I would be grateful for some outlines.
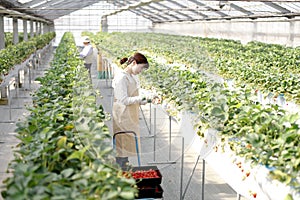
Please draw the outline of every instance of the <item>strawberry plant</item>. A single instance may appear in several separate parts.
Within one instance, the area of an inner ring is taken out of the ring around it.
[[[275,45],[253,42],[243,45],[238,41],[147,33],[116,33],[110,34],[100,33],[91,37],[104,54],[117,63],[120,58],[131,54],[132,50],[145,53],[149,59],[150,67],[141,78],[144,87],[154,89],[163,96],[163,101],[171,102],[179,110],[186,110],[191,111],[197,115],[195,125],[198,129],[198,134],[203,137],[206,130],[210,128],[218,130],[223,146],[229,145],[236,154],[247,158],[255,165],[264,165],[277,170],[270,171],[270,177],[281,181],[299,191],[299,157],[299,123],[300,115],[289,113],[276,105],[269,105],[263,106],[257,103],[257,97],[252,88],[259,89],[263,92],[284,93],[288,99],[299,103],[299,75],[300,51],[296,48],[291,48]],[[233,90],[223,79],[235,79],[235,85]]]
[[[235,79],[237,84],[244,84],[246,83],[267,93],[269,92],[278,93],[284,93],[287,98],[298,102],[300,101],[298,84],[299,78],[297,75],[299,71],[298,66],[300,62],[300,52],[298,48],[290,48],[277,45],[270,45],[257,42],[253,42],[243,45],[238,41],[181,36],[145,33],[135,33],[129,34],[115,33],[108,35],[102,33],[99,45],[105,50],[109,44],[118,48],[118,55],[111,47],[108,51],[116,60],[123,55],[128,55],[128,51],[135,49],[149,52],[155,57],[163,57],[169,63],[183,63],[188,67],[198,68],[207,71],[217,73],[226,78],[231,78]],[[126,44],[131,44],[133,48],[125,48],[121,45],[126,41]],[[283,82],[287,77],[291,78],[282,87]],[[144,38],[137,43],[135,37]],[[107,44],[105,40],[101,38],[107,38]]]
[[[9,73],[10,69],[14,67],[14,65],[22,63],[25,60],[33,53],[37,50],[42,48],[48,44],[55,36],[55,32],[50,32],[52,33],[47,33],[30,39],[27,41],[23,41],[15,45],[10,45],[8,46],[4,49],[0,50],[0,75],[6,75]]]
[[[83,65],[83,61],[78,58],[78,53],[72,33],[65,33],[57,50],[50,68],[47,72],[45,77],[38,79],[42,85],[33,96],[33,107],[29,108],[30,114],[25,121],[18,123],[18,137],[21,141],[14,160],[11,164],[9,170],[13,175],[5,181],[5,189],[2,193],[5,199],[133,199],[137,193],[134,179],[124,177],[121,171],[114,162],[114,154],[111,146],[108,142],[111,138],[108,129],[104,123],[105,116],[102,109],[96,103],[97,94],[90,83],[88,73]]]

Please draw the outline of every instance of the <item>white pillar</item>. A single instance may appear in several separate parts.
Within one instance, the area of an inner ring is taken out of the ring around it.
[[[49,28],[47,24],[43,24],[43,33],[45,33],[49,32]]]
[[[108,32],[108,29],[107,16],[102,16],[101,21],[101,31],[104,32]]]
[[[287,43],[287,45],[292,47],[294,46],[295,30],[295,21],[290,21],[289,24],[289,37]]]
[[[40,22],[40,34],[44,34],[44,23]]]
[[[55,28],[54,23],[52,24],[48,24],[49,28],[50,33],[51,32],[55,32]]]
[[[33,38],[34,36],[34,25],[33,21],[30,21],[30,37]]]
[[[15,44],[19,43],[19,39],[18,28],[18,19],[14,18],[13,19],[13,44]]]
[[[255,41],[257,38],[256,39],[257,35],[257,23],[255,20],[253,23],[252,36],[251,41]]]
[[[24,41],[28,41],[28,37],[27,24],[27,20],[23,20],[23,27]]]
[[[36,35],[37,35],[41,34],[39,32],[39,22],[37,22],[35,23],[36,31]]]

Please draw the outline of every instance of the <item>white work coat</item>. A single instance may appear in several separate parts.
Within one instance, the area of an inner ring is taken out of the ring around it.
[[[134,131],[138,138],[138,147],[140,147],[140,143],[139,116],[139,106],[142,99],[139,96],[139,82],[137,77],[128,73],[123,70],[115,75],[114,82],[114,93],[113,116],[113,132],[115,133],[119,131]],[[132,134],[121,135],[116,135],[116,146],[117,156],[121,157],[125,157],[132,156],[136,155],[136,144],[134,138]]]
[[[83,60],[84,58],[85,64],[91,64],[93,61],[93,48],[91,44],[87,44],[89,45],[85,45],[83,49],[80,53],[80,56]]]

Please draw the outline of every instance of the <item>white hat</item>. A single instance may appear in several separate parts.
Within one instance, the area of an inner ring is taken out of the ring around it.
[[[85,43],[89,43],[90,42],[89,37],[85,37],[83,41]]]

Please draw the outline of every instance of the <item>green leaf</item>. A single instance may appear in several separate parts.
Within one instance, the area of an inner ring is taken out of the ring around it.
[[[116,199],[118,196],[119,192],[117,191],[110,191],[106,193],[108,194],[102,197],[105,199],[109,199],[107,200],[112,199]]]
[[[74,173],[74,169],[73,168],[69,168],[64,170],[60,173],[62,174],[64,178],[68,178],[69,177]]]
[[[82,151],[74,151],[69,157],[68,155],[67,161],[73,159],[79,159],[81,161],[83,157],[84,152]]]
[[[134,192],[130,191],[122,191],[119,196],[124,199],[130,199],[128,200],[133,199],[135,198],[135,196]]]
[[[289,194],[283,199],[286,200],[293,200],[293,198],[291,194]]]
[[[76,150],[66,159],[68,160],[75,159],[79,159],[81,162],[83,158],[85,153],[89,148],[89,146],[87,146],[77,151]]]
[[[57,142],[57,147],[62,148],[66,146],[67,137],[65,136],[61,137]]]
[[[217,107],[214,107],[211,112],[212,115],[215,116],[219,116],[223,114],[223,110],[222,112],[221,108]]]

